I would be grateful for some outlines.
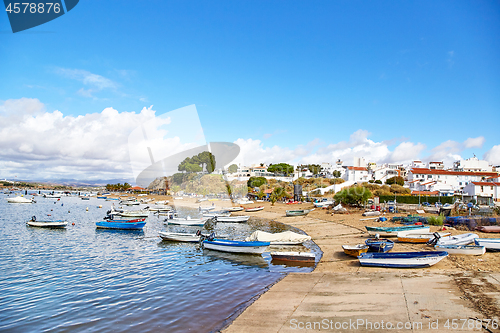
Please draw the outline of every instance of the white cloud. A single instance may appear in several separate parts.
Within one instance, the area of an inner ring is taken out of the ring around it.
[[[485,138],[482,136],[475,138],[468,138],[468,139],[464,141],[464,147],[467,148],[481,148],[483,145],[485,141]]]
[[[118,86],[118,84],[111,80],[103,76],[96,74],[90,72],[82,69],[77,69],[57,68],[56,73],[62,76],[75,80],[82,82],[86,86],[92,87],[90,89],[86,90],[82,88],[77,91],[78,94],[85,97],[95,97],[91,94],[93,93],[107,89],[116,90]]]
[[[496,166],[500,165],[500,145],[495,145],[488,151],[484,154],[483,158],[491,164]]]
[[[10,177],[16,175],[20,178],[40,179],[45,178],[79,178],[84,179],[100,177],[117,178],[122,177],[131,178],[130,162],[128,148],[128,137],[130,133],[138,124],[154,117],[155,111],[144,108],[140,113],[130,112],[119,112],[112,108],[106,108],[100,113],[91,113],[84,116],[65,116],[59,111],[45,112],[44,104],[36,99],[8,100],[0,104],[0,169],[2,173],[1,177]]]

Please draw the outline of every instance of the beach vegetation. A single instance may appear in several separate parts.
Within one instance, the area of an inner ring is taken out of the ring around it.
[[[363,186],[351,186],[353,187],[346,188],[336,193],[334,197],[335,202],[340,203],[356,206],[360,206],[370,198],[372,197],[372,193],[369,189]]]
[[[438,215],[440,216],[433,216],[427,217],[427,222],[428,220],[429,225],[442,226],[444,223],[445,217],[442,215]]]
[[[395,176],[386,180],[386,184],[388,185],[397,184],[401,186],[405,185],[404,184],[404,178],[400,176]]]

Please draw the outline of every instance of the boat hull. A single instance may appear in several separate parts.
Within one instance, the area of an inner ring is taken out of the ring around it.
[[[435,237],[434,233],[427,233],[410,234],[398,236],[398,242],[413,243],[427,243],[427,242]],[[438,233],[441,237],[445,237],[450,235],[450,233]]]
[[[450,236],[439,238],[435,245],[467,245],[473,243],[476,238],[479,238],[477,234],[469,233],[465,234],[453,236]]]
[[[164,240],[170,241],[185,242],[196,243],[200,241],[200,236],[195,234],[179,233],[163,232],[159,232],[159,236]]]
[[[34,227],[51,228],[64,228],[67,226],[68,222],[66,221],[59,220],[57,221],[27,221],[27,225]]]
[[[116,221],[99,221],[101,222],[96,222],[96,228],[103,229],[112,229],[133,230],[137,230],[141,229],[145,226],[146,222],[144,221],[132,222],[122,221],[124,222]]]
[[[476,230],[479,231],[487,233],[500,233],[500,226],[479,226],[481,227],[477,227]]]
[[[436,244],[435,249],[439,251],[445,251],[449,253],[449,254],[458,255],[483,255],[487,249],[483,246],[469,245],[437,245]]]
[[[384,267],[391,268],[420,268],[432,266],[449,255],[446,251],[429,251],[427,252],[406,252],[384,253],[364,253],[358,257],[359,261],[362,266]]]
[[[218,240],[216,239],[212,241],[207,240],[203,241],[203,245],[205,249],[215,250],[218,251],[235,253],[258,254],[262,254],[265,250],[270,244],[269,242],[257,242],[259,241],[251,242],[234,241],[224,240]]]
[[[315,256],[313,253],[309,252],[271,252],[271,256],[273,260],[283,261],[296,262],[311,262],[311,263],[315,262]]]
[[[263,206],[259,206],[261,207],[247,208],[245,210],[245,212],[254,212],[263,210],[264,208]]]
[[[402,236],[413,233],[419,233],[430,232],[430,227],[420,226],[396,227],[369,227],[365,227],[370,235],[374,235],[378,234],[383,237],[397,237]]]
[[[236,223],[241,223],[246,222],[248,221],[250,217],[248,216],[217,216],[216,219],[217,222]]]
[[[362,244],[351,246],[353,245],[343,245],[342,247],[344,251],[345,254],[350,256],[357,257],[363,253],[365,253],[368,251],[369,247],[368,245]]]
[[[500,238],[476,238],[474,241],[476,245],[483,246],[488,250],[493,251],[500,251]]]
[[[299,216],[304,216],[311,212],[313,210],[287,210],[286,212],[286,216],[288,217]]]
[[[204,226],[208,219],[183,219],[173,218],[175,219],[170,219],[165,221],[165,223],[177,225],[192,226]]]
[[[394,243],[392,240],[384,239],[366,239],[365,244],[369,247],[369,251],[374,252],[380,252],[384,253],[385,252],[389,252],[394,247]]]

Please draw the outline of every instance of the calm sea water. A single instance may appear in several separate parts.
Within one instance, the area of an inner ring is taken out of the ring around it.
[[[36,204],[10,204],[4,199],[8,196],[0,193],[0,261],[2,265],[0,272],[0,332],[160,332],[209,332],[216,331],[232,320],[247,304],[290,271],[309,271],[313,269],[272,265],[268,252],[260,256],[231,254],[200,249],[198,244],[164,242],[157,235],[161,230],[195,232],[197,227],[174,227],[163,224],[164,218],[151,214],[143,231],[113,231],[95,229],[95,222],[104,217],[113,202],[95,198],[85,202],[77,197],[64,197],[59,200],[35,196]],[[208,230],[235,239],[243,239],[256,229],[274,232],[287,230],[287,226],[277,223],[267,223],[252,218],[249,223],[239,224],[219,223]],[[24,222],[36,215],[37,220],[64,219],[70,223],[66,229],[47,229],[30,227]],[[180,208],[181,216],[197,216],[197,211]],[[319,251],[313,244],[309,244],[313,251]]]

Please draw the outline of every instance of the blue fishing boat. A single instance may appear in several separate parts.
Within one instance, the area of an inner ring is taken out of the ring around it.
[[[137,230],[141,229],[145,226],[146,222],[145,219],[135,219],[131,220],[107,220],[96,222],[96,228],[109,229],[116,229],[133,230]]]
[[[419,251],[417,252],[404,252],[382,253],[372,253],[368,252],[362,254],[357,258],[362,266],[370,266],[396,268],[419,268],[432,266],[449,255],[447,251]]]
[[[227,240],[215,239],[209,240],[207,239],[202,242],[203,247],[206,249],[221,251],[226,252],[238,253],[257,254],[262,254],[265,250],[270,244],[270,242],[250,241],[243,241]]]
[[[393,237],[402,236],[408,234],[415,233],[430,232],[430,226],[425,226],[421,225],[408,225],[396,227],[374,227],[364,226],[370,235],[380,234],[382,236],[389,237]]]
[[[389,252],[394,246],[394,241],[387,239],[374,238],[370,238],[365,241],[365,244],[369,246],[369,251],[374,252]]]

